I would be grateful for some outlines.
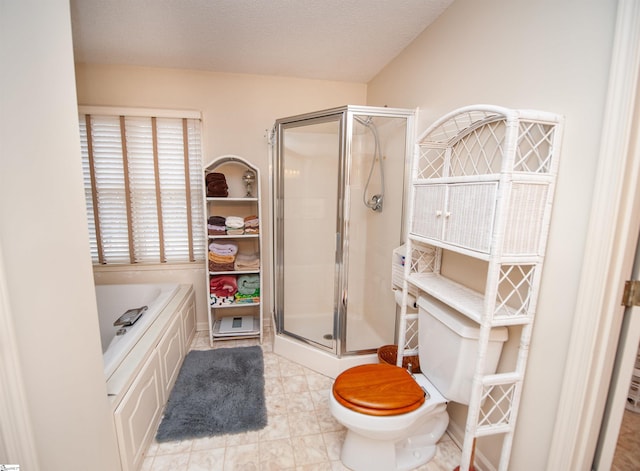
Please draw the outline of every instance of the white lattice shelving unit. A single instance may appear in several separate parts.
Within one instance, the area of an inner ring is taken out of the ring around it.
[[[262,344],[263,336],[263,307],[262,298],[264,294],[262,268],[263,264],[262,235],[262,219],[260,199],[261,191],[260,169],[244,158],[234,155],[225,155],[215,159],[204,167],[204,178],[210,173],[222,173],[228,186],[228,196],[207,196],[206,181],[204,207],[205,227],[210,216],[234,216],[242,218],[249,216],[256,216],[259,224],[257,232],[236,234],[213,234],[207,229],[207,245],[214,243],[226,244],[231,243],[237,246],[238,254],[257,254],[260,260],[259,266],[248,269],[235,268],[219,271],[212,269],[211,263],[207,259],[206,280],[208,311],[209,339],[212,347],[216,341],[258,338]],[[243,275],[259,275],[259,295],[250,299],[229,301],[221,304],[215,301],[210,292],[210,280],[216,276],[229,276],[239,279]],[[223,319],[231,320],[230,325],[251,317],[253,323],[246,328],[236,331],[231,330],[223,331],[222,326]],[[251,194],[247,195],[247,190],[243,182],[243,175],[248,170],[254,174],[255,180],[252,185]],[[210,247],[206,253],[210,255]]]
[[[562,118],[552,113],[479,105],[459,109],[440,118],[418,138],[414,157],[408,216],[408,238],[403,250],[405,258],[402,288],[398,365],[404,356],[416,354],[417,315],[406,307],[410,296],[424,292],[477,322],[480,328],[479,348],[466,425],[460,467],[462,471],[468,470],[476,437],[503,434],[503,443],[499,469],[507,470],[520,399],[540,282],[552,205],[562,130]],[[518,352],[514,370],[484,375],[488,342],[492,327],[521,326]],[[442,255],[446,250],[484,262],[486,279],[483,291],[475,291],[441,274]]]

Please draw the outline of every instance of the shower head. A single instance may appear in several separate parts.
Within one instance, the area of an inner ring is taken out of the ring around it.
[[[381,152],[378,131],[372,116],[367,116],[364,118],[359,116],[355,116],[352,118],[367,128],[373,134],[375,146],[368,177],[362,195],[364,205],[375,212],[382,212],[384,193],[384,167]],[[367,200],[367,194],[376,162],[378,161],[380,177],[380,185],[381,193],[373,195],[370,200]]]

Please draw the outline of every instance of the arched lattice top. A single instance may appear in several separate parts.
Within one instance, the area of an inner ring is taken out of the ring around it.
[[[420,179],[447,177],[459,177],[514,172],[537,174],[547,174],[556,172],[557,163],[553,161],[554,133],[561,118],[555,114],[530,110],[515,110],[487,105],[476,105],[456,110],[444,116],[429,127],[417,140],[419,152],[415,178]]]

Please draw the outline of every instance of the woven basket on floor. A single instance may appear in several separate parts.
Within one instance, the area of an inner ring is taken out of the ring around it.
[[[386,346],[379,347],[377,351],[379,362],[385,363],[396,366],[397,356],[397,345],[384,345]],[[403,368],[407,369],[410,362],[412,366],[412,372],[419,373],[420,371],[419,357],[416,354],[411,356],[407,356],[403,358]]]

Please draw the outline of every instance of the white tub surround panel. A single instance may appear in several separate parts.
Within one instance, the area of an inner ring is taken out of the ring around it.
[[[160,421],[161,415],[187,351],[189,345],[195,334],[195,304],[193,287],[189,285],[180,285],[176,293],[146,332],[107,381],[107,387],[111,402],[118,441],[122,471],[132,471],[140,468],[146,450],[150,443]]]

